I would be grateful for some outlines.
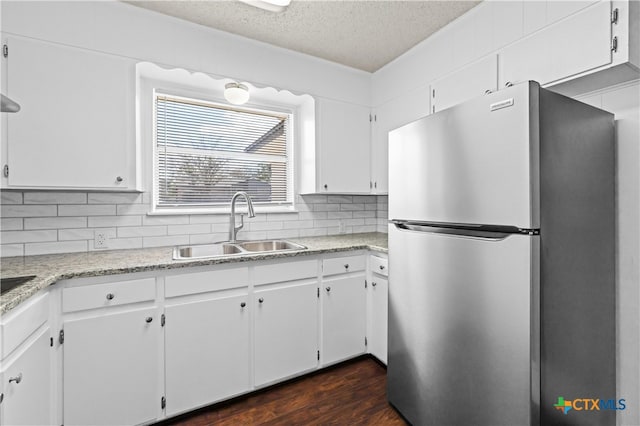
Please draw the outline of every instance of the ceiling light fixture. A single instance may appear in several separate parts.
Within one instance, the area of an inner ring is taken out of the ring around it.
[[[249,5],[269,11],[274,12],[282,12],[288,7],[292,0],[238,0]]]
[[[247,86],[236,82],[232,82],[225,85],[224,96],[227,101],[232,104],[237,105],[241,105],[246,103],[249,99],[250,95]]]

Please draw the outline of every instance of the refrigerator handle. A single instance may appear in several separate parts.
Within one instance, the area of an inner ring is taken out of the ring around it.
[[[515,227],[505,226],[478,225],[462,224],[447,224],[432,222],[417,222],[401,220],[391,220],[395,227],[401,230],[417,232],[421,232],[456,236],[466,238],[478,239],[490,241],[500,241],[513,235],[538,235],[540,231],[531,229],[523,229]]]

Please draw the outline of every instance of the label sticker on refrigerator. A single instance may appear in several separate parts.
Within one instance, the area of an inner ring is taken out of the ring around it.
[[[510,107],[514,105],[514,100],[515,99],[512,98],[497,102],[490,105],[490,111],[494,111],[505,108]]]

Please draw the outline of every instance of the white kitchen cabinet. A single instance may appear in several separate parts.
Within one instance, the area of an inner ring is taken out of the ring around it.
[[[498,80],[498,62],[497,55],[489,55],[473,63],[436,81],[431,84],[431,108],[432,112],[437,112],[463,102],[469,99],[497,90]]]
[[[5,61],[7,95],[21,105],[21,110],[14,114],[7,114],[7,126],[2,145],[6,168],[2,180],[2,188],[68,189],[111,190],[121,191],[142,189],[137,177],[135,125],[135,73],[134,62],[125,58],[29,39],[10,37],[4,41],[8,47],[8,57]]]
[[[499,53],[500,59],[500,87],[529,80],[534,80],[544,85],[607,65],[612,63],[612,52],[611,3],[606,1],[598,3],[540,30],[505,48]]]
[[[388,263],[387,258],[379,255],[373,256],[369,256],[369,270],[367,300],[368,305],[367,320],[368,352],[385,364],[387,363],[387,340],[388,318]]]
[[[364,272],[353,275],[339,276],[323,279],[321,294],[322,294],[322,347],[321,351],[322,365],[332,364],[365,353],[366,349],[365,339],[366,335],[366,299],[365,276]]]
[[[50,312],[50,299],[47,291],[43,291],[0,318],[0,424],[7,425],[51,424],[52,404],[51,381],[52,377],[51,362],[52,353],[50,327],[48,323]]]
[[[388,135],[389,131],[429,114],[430,99],[428,87],[423,87],[403,95],[392,100],[375,108],[374,113],[374,119],[372,129],[372,193],[377,194],[388,194]]]
[[[2,362],[2,371],[0,371],[1,388],[0,417],[0,423],[6,425],[40,425],[51,424],[51,361],[50,330],[48,326],[40,329],[16,350],[15,354]]]
[[[63,367],[63,416],[65,425],[131,425],[149,422],[157,419],[160,412],[161,400],[159,369],[159,354],[160,316],[156,306],[142,308],[110,308],[106,313],[104,309],[85,312],[82,316],[64,320]]]
[[[167,305],[165,309],[166,320],[165,333],[166,414],[169,416],[240,394],[250,390],[250,372],[249,298],[246,288],[241,295],[227,296],[214,293],[199,296],[199,300]]]
[[[323,259],[323,275],[321,288],[322,302],[322,333],[321,356],[322,366],[332,364],[361,354],[366,351],[366,284],[365,280],[366,258],[362,255],[355,255]]]
[[[254,323],[254,383],[257,388],[316,368],[318,364],[318,284],[316,279],[311,281],[291,282],[257,289],[253,294]]]
[[[363,106],[322,98],[316,98],[316,174],[308,187],[303,188],[303,192],[334,193],[370,193],[370,108]],[[315,179],[315,185],[312,184]]]

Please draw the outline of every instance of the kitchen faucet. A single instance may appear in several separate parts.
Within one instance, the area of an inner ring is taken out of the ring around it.
[[[240,213],[241,223],[239,226],[235,226],[235,205],[236,201],[239,196],[243,196],[246,201],[248,209],[248,217],[251,218],[255,217],[254,209],[251,198],[245,191],[240,191],[235,193],[231,200],[230,224],[229,225],[229,241],[235,244],[237,232],[244,227],[243,215]]]

